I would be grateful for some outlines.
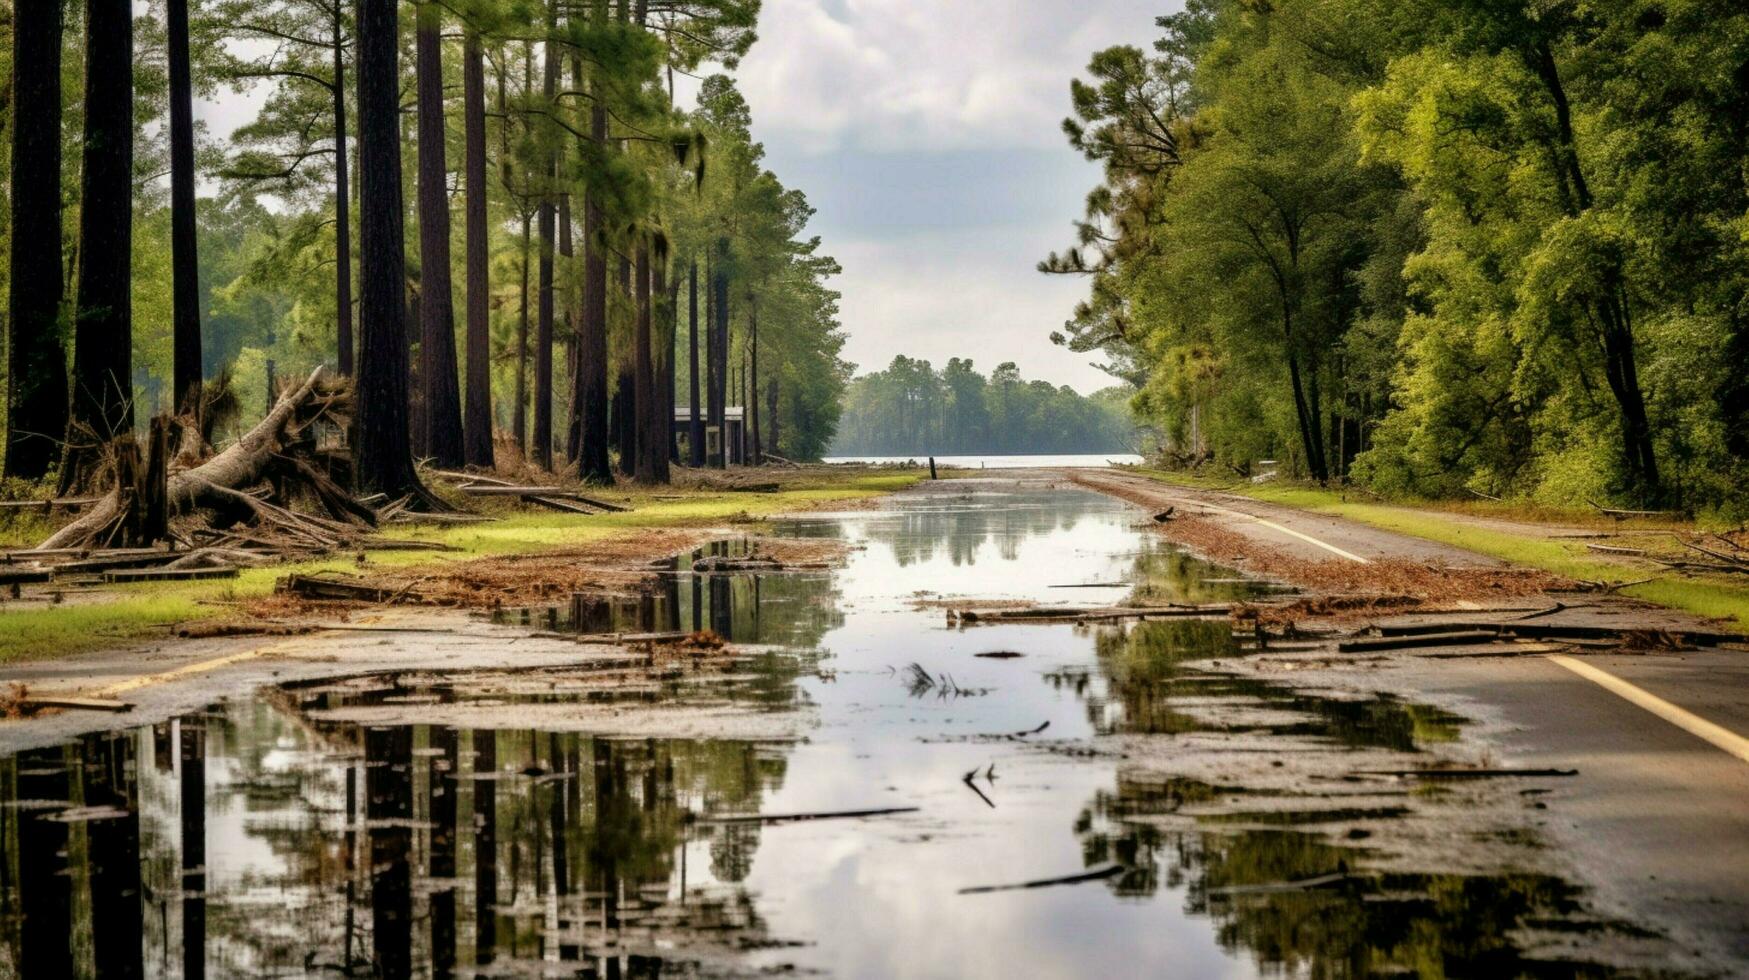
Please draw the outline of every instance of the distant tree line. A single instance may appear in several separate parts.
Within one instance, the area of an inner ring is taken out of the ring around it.
[[[1161,18],[1152,51],[1126,46],[1100,51],[1072,90],[1075,116],[1064,124],[1072,145],[1104,167],[1104,181],[1089,195],[1076,246],[1041,263],[1043,272],[1090,277],[1091,295],[1056,339],[1078,351],[1102,350],[1139,390],[1138,411],[1163,430],[1173,460],[1244,470],[1266,457],[1315,480],[1356,480],[1388,494],[1439,496],[1481,493],[1557,503],[1609,498],[1699,509],[1749,510],[1749,10],[1740,0],[1398,0],[1191,0],[1185,12]]]
[[[855,378],[848,387],[832,456],[888,456],[892,455],[1132,453],[1138,442],[1127,404],[1133,392],[1119,385],[1087,396],[1042,380],[1025,381],[1012,361],[999,364],[988,377],[974,370],[972,359],[952,358],[939,372],[927,361],[897,355],[887,369]]]

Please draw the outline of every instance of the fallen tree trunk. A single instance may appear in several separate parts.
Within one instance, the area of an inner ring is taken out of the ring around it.
[[[336,485],[302,461],[284,452],[302,440],[307,429],[325,419],[332,421],[343,411],[350,397],[346,389],[322,385],[323,369],[317,368],[300,386],[281,397],[272,410],[241,439],[208,461],[165,477],[162,507],[167,516],[188,514],[202,508],[226,514],[259,514],[264,504],[252,505],[238,499],[249,496],[242,491],[277,475],[298,486],[308,487],[329,508],[365,526],[375,526],[375,512],[350,500]],[[130,481],[123,481],[89,510],[40,544],[36,550],[43,551],[89,546],[107,538],[115,526],[130,520],[138,498]]]

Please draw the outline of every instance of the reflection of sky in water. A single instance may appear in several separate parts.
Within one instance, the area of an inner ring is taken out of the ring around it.
[[[821,707],[822,729],[790,754],[789,777],[764,803],[772,813],[905,804],[924,808],[915,818],[870,822],[854,831],[827,824],[767,828],[748,880],[775,935],[817,942],[810,948],[762,955],[772,962],[791,960],[847,976],[1045,976],[1250,975],[1250,965],[1219,950],[1207,922],[1182,915],[1182,896],[1168,891],[1146,901],[1120,900],[1101,884],[962,896],[959,888],[1068,875],[1085,867],[1074,824],[1095,793],[1114,784],[1115,760],[1062,758],[986,741],[954,741],[957,737],[1029,730],[1049,720],[1044,739],[1089,735],[1086,705],[1071,692],[1054,690],[1040,675],[1054,668],[1091,662],[1092,636],[1071,626],[1005,625],[950,630],[942,608],[915,609],[917,591],[1095,605],[1116,602],[1124,593],[1056,589],[1053,585],[1124,580],[1155,537],[1132,528],[1138,512],[1089,493],[1057,492],[955,501],[942,494],[904,500],[900,510],[844,518],[843,534],[858,549],[837,577],[846,621],[823,639],[833,680],[804,682],[805,691]],[[989,695],[956,699],[906,698],[897,671],[914,662]],[[995,764],[992,810],[961,782],[964,774]],[[973,656],[993,649],[1022,652],[1024,659],[992,660]]]

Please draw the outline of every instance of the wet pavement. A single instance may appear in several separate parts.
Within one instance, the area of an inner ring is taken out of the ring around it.
[[[1450,781],[1400,775],[1449,763],[1491,761],[1485,726],[1452,706],[1359,687],[1318,689],[1236,668],[1254,649],[1223,620],[950,627],[943,605],[964,597],[1081,604],[1226,601],[1278,591],[1176,551],[1140,525],[1138,510],[1089,492],[1028,482],[962,481],[895,498],[886,509],[779,522],[762,533],[842,538],[852,549],[843,568],[813,572],[695,572],[697,558],[746,556],[736,540],[658,568],[661,586],[648,596],[500,613],[500,624],[547,632],[645,632],[707,628],[751,649],[709,671],[627,657],[489,670],[414,669],[290,680],[161,723],[94,734],[0,759],[0,971],[18,975],[735,976],[797,973],[863,977],[1159,976],[1596,976],[1710,972],[1657,927],[1604,909],[1543,832],[1559,776]],[[657,710],[691,718],[685,738],[646,734],[635,719]],[[863,810],[895,811],[861,818],[758,819]]]

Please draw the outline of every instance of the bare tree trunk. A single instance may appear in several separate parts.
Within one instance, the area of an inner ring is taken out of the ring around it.
[[[447,183],[439,5],[429,1],[418,4],[416,35],[416,81],[418,93],[418,198],[421,264],[421,376],[426,433],[425,452],[440,466],[453,468],[464,464],[454,332],[453,299],[450,260],[450,220]]]
[[[80,221],[70,445],[77,446],[89,439],[74,429],[87,426],[102,442],[132,429],[131,308],[131,266],[133,126],[133,75],[116,67],[132,65],[133,31],[131,7],[103,0],[87,0],[85,122]]]
[[[613,434],[619,449],[619,473],[629,477],[634,475],[637,447],[637,426],[635,422],[635,355],[633,351],[636,329],[634,325],[631,331],[633,337],[627,339],[619,352],[617,359],[613,413]],[[629,306],[635,306],[635,291],[632,261],[622,254],[619,269],[621,291]]]
[[[587,190],[584,217],[584,289],[579,359],[581,430],[579,450],[579,477],[588,483],[609,484],[613,481],[609,452],[608,331],[607,324],[607,267],[601,239],[606,221],[601,203],[602,188],[592,187]],[[608,119],[604,88],[598,80],[591,83],[590,139],[604,149],[608,134]],[[605,18],[605,8],[594,11],[597,19]]]
[[[636,320],[632,341],[634,381],[631,415],[635,430],[634,475],[638,482],[647,484],[655,482],[654,459],[660,451],[652,437],[649,424],[654,396],[654,380],[652,353],[651,265],[650,246],[646,240],[640,240],[636,248],[635,272]]]
[[[769,442],[772,452],[781,454],[779,411],[779,400],[780,374],[773,373],[766,390],[767,410],[767,415],[769,423]]]
[[[333,93],[335,139],[336,247],[336,350],[339,374],[350,377],[354,371],[354,352],[350,207],[348,179],[347,114],[346,110],[345,53],[342,14],[344,4],[335,2],[332,23],[334,88]]]
[[[531,247],[530,214],[525,211],[522,217],[521,237],[520,286],[520,313],[517,340],[516,401],[513,416],[513,434],[519,450],[526,457],[528,452],[527,435],[527,375],[529,328],[529,282]]]
[[[409,358],[404,299],[405,268],[399,118],[398,18],[395,0],[359,0],[356,47],[357,51],[361,202],[361,350],[357,370],[354,463],[360,489],[396,497],[411,494],[424,506],[436,505],[417,479],[410,450],[408,418]]]
[[[695,256],[689,263],[689,403],[690,407],[689,434],[689,466],[702,467],[705,462],[705,424],[701,414],[702,408],[700,399],[699,320],[698,262]]]
[[[758,334],[757,303],[756,298],[749,298],[749,365],[747,377],[749,391],[746,399],[747,409],[751,419],[751,432],[752,450],[751,465],[758,466],[764,462],[760,425],[758,377]]]
[[[718,447],[712,464],[722,469],[728,466],[729,443],[726,420],[728,324],[729,318],[728,278],[723,259],[728,249],[727,240],[719,240],[717,247],[719,255],[712,271],[712,324],[709,348],[709,407],[711,422],[719,433]]]
[[[8,289],[9,342],[7,347],[8,399],[5,475],[19,479],[39,481],[60,458],[60,440],[68,423],[68,382],[59,316],[63,297],[61,185],[61,59],[63,16],[60,3],[23,3],[14,8],[12,25],[13,109],[11,140],[10,232],[12,242],[39,246],[10,248],[10,283],[31,283],[31,289]]]
[[[464,459],[467,465],[490,468],[494,465],[490,351],[488,191],[486,171],[486,137],[483,56],[479,34],[470,25],[464,42],[465,216],[466,232],[467,342],[466,391],[464,414]]]
[[[172,284],[173,306],[173,405],[177,411],[199,417],[203,370],[199,295],[193,134],[187,0],[167,0],[167,27],[169,86],[169,129],[171,160]]]
[[[552,412],[553,390],[552,383],[554,307],[554,257],[555,205],[553,184],[557,181],[558,158],[555,152],[545,162],[541,177],[550,185],[542,190],[539,211],[538,313],[535,346],[535,397],[531,461],[544,469],[551,469],[553,441]],[[559,63],[556,47],[557,0],[552,0],[547,9],[547,39],[543,53],[544,70],[543,93],[547,105],[551,105],[556,97]]]
[[[663,330],[661,372],[663,389],[661,415],[661,430],[666,450],[666,464],[663,468],[664,479],[670,478],[669,465],[678,465],[680,461],[678,435],[675,424],[677,413],[677,359],[679,277],[668,278],[668,263],[664,261],[657,264],[658,282],[666,285],[666,305],[663,310]]]
[[[581,350],[579,296],[571,287],[572,277],[568,274],[573,266],[574,247],[571,224],[570,196],[568,191],[560,196],[557,216],[559,268],[557,276],[564,284],[563,332],[566,348],[567,379],[566,389],[565,459],[568,464],[576,463],[581,449]]]

